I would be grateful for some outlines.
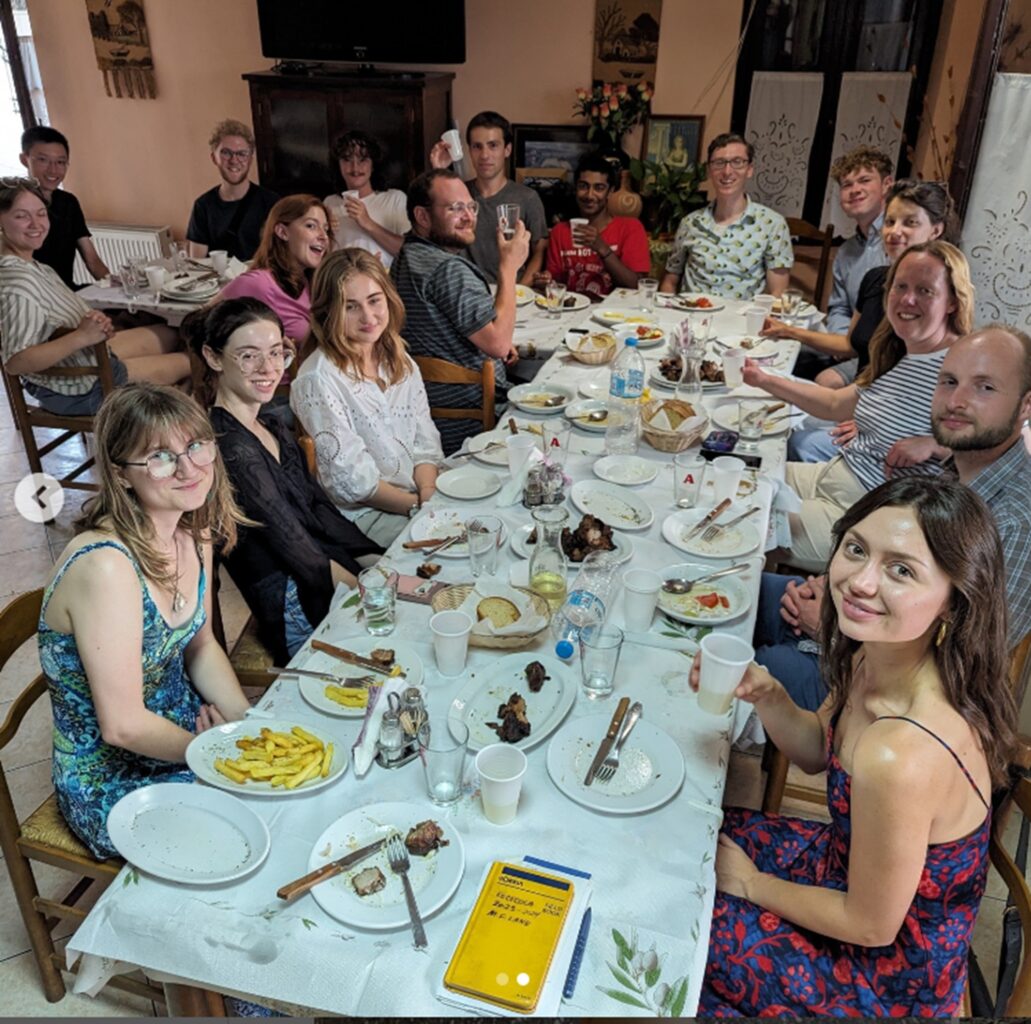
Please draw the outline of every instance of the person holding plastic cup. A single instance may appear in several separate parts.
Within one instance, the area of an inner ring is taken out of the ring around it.
[[[826,770],[830,824],[728,809],[716,855],[717,896],[698,1016],[757,1015],[775,1004],[783,1015],[952,1016],[963,998],[968,947],[987,876],[991,789],[1007,781],[1018,710],[1009,684],[1002,549],[989,511],[971,490],[957,482],[912,478],[892,481],[866,494],[837,523],[820,634],[830,695],[817,712],[800,710],[779,682],[758,666],[749,666],[735,696],[753,705],[768,735],[783,753],[808,773]],[[800,987],[782,983],[789,970],[807,979]],[[750,973],[747,986],[736,983],[743,970]],[[698,686],[697,658],[691,685]]]

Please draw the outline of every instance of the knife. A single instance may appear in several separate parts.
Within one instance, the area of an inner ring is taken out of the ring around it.
[[[393,666],[386,667],[374,661],[347,650],[313,638],[310,642],[312,649],[328,654],[344,662],[390,677],[393,673]],[[404,676],[407,674],[402,671],[399,675]]]
[[[725,498],[714,508],[709,512],[691,529],[681,538],[686,541],[694,536],[706,528],[728,508],[732,503],[730,498]]]
[[[330,862],[302,877],[285,885],[276,891],[280,899],[288,901],[308,891],[315,885],[344,871],[379,851],[386,842],[386,838],[382,838],[343,857]]]
[[[607,732],[601,743],[584,780],[584,786],[589,787],[593,782],[596,772],[607,756],[614,742],[627,711],[630,702],[628,697],[623,697],[620,701],[612,718]]]

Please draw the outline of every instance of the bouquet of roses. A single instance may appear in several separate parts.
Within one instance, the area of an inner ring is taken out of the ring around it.
[[[621,83],[607,83],[596,85],[590,90],[577,89],[577,99],[573,110],[591,123],[587,138],[593,140],[602,135],[607,136],[614,148],[618,145],[623,135],[632,128],[643,121],[648,112],[653,90],[651,83],[641,82],[631,86]]]

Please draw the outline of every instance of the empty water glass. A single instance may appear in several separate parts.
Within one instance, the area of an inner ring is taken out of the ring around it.
[[[572,425],[570,421],[564,419],[547,421],[541,423],[543,454],[548,460],[560,467],[564,467],[568,453],[572,430]]]
[[[707,463],[697,452],[683,452],[675,455],[673,459],[674,479],[674,505],[680,509],[690,509],[697,506]]]
[[[586,627],[581,631],[580,644],[583,692],[590,699],[598,699],[608,697],[614,690],[615,677],[624,636],[623,631],[615,626],[599,624]]]
[[[376,565],[362,571],[357,578],[362,609],[367,631],[374,636],[380,636],[392,633],[395,627],[395,617],[396,597],[399,579],[398,573],[386,566]]]
[[[651,278],[644,278],[639,280],[637,285],[638,293],[639,308],[644,311],[649,312],[653,311],[655,306],[655,300],[659,282],[655,279]]]
[[[548,313],[551,317],[556,318],[560,316],[567,291],[567,287],[565,283],[552,280],[547,283],[546,288],[546,300]]]
[[[739,450],[753,452],[757,450],[759,440],[763,437],[769,404],[763,399],[743,399],[738,401],[738,420],[737,429],[739,436],[739,442],[737,446]]]
[[[493,516],[485,515],[471,519],[465,523],[471,571],[474,578],[478,578],[484,573],[493,576],[497,573],[498,551],[503,524],[499,518]]]
[[[785,318],[792,318],[798,315],[802,304],[803,299],[802,292],[796,289],[787,289],[781,297],[781,307],[782,313]]]
[[[136,313],[136,301],[141,297],[141,284],[142,262],[138,259],[129,259],[120,268],[119,274],[121,279],[123,293],[128,301],[127,309],[130,314]]]
[[[437,806],[447,806],[456,802],[461,796],[466,752],[469,734],[468,727],[460,721],[454,720],[446,723],[438,722],[433,729],[426,728],[420,731],[418,738],[420,759],[422,760],[429,799]]]

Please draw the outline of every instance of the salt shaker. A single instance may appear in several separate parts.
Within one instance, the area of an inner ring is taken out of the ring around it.
[[[382,715],[378,744],[380,754],[383,761],[390,764],[400,759],[403,753],[405,742],[403,731],[398,713],[393,710],[388,710]]]

